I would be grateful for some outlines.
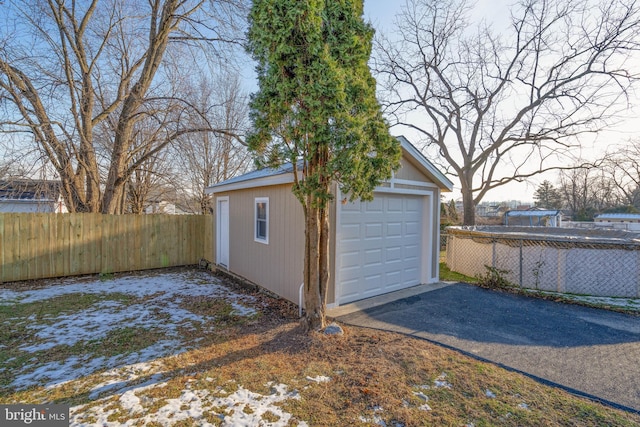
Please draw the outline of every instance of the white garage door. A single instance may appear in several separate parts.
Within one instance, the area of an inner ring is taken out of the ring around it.
[[[422,197],[414,196],[377,194],[372,202],[356,202],[342,205],[337,232],[336,250],[337,260],[337,303],[342,304],[420,284],[421,273],[422,211]]]

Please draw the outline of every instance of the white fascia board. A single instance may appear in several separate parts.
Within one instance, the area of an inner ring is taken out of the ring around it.
[[[283,174],[256,179],[252,179],[233,183],[210,187],[205,189],[205,194],[212,194],[243,189],[263,187],[275,185],[294,183],[294,173],[285,173]]]
[[[429,189],[425,188],[424,190],[412,189],[397,188],[383,187],[377,187],[374,189],[374,193],[400,194],[411,195],[418,195],[422,196],[433,195],[436,189]]]
[[[420,181],[407,180],[403,179],[392,178],[392,179],[388,182],[392,184],[409,185],[420,187],[429,188],[440,188],[435,183]]]

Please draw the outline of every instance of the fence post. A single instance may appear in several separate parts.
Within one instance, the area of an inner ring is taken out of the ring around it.
[[[519,239],[520,244],[519,247],[519,283],[520,287],[523,287],[523,240]]]

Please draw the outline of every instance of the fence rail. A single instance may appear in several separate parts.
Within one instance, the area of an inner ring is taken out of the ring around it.
[[[202,258],[211,260],[213,256],[213,221],[210,215],[112,215],[90,214],[30,214],[0,214],[0,282],[6,282],[76,275],[130,271],[195,264]]]
[[[447,264],[451,270],[473,277],[485,275],[488,266],[502,271],[503,276],[511,282],[525,288],[600,296],[619,297],[640,297],[640,243],[629,241],[599,239],[560,238],[551,236],[546,238],[521,236],[493,235],[489,233],[473,233],[455,230],[448,230],[448,239],[446,247]]]

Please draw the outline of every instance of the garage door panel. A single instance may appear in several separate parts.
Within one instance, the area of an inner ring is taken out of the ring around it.
[[[406,237],[414,237],[417,239],[419,235],[420,231],[420,223],[416,222],[405,222],[404,232]]]
[[[409,286],[415,285],[419,284],[419,280],[414,279],[415,276],[419,273],[417,268],[410,268],[408,269],[404,269],[403,272],[403,276],[402,283]]]
[[[398,221],[399,222],[387,222],[386,227],[386,236],[389,237],[401,237],[402,235],[402,222]]]
[[[387,283],[392,284],[397,283],[401,283],[402,281],[402,270],[398,269],[390,271],[387,271],[385,274]]]
[[[402,200],[404,200],[407,212],[413,212],[418,213],[422,211],[422,201],[418,198],[406,198]]]
[[[420,275],[422,211],[422,197],[384,194],[377,194],[373,202],[351,203],[341,206],[337,243],[336,248],[339,261],[337,275],[339,290],[338,300],[340,304],[388,292],[420,283]]]
[[[356,279],[346,280],[342,281],[344,288],[344,293],[342,297],[345,300],[354,300],[359,299],[359,289],[358,285],[361,278]]]
[[[385,202],[383,198],[375,198],[371,201],[367,202],[361,202],[361,206],[363,206],[364,207],[363,212],[371,213],[374,212],[383,212],[385,204]]]
[[[383,234],[383,226],[382,222],[379,222],[375,223],[369,223],[365,224],[365,238],[382,238]]]
[[[361,212],[362,202],[358,200],[356,200],[353,202],[347,203],[341,206],[342,213],[357,212]]]
[[[375,248],[377,249],[372,249],[364,251],[364,266],[371,267],[382,264],[383,259],[382,258],[382,248]]]
[[[389,247],[385,248],[385,260],[387,263],[396,262],[400,262],[402,259],[402,247],[400,246],[397,246],[393,247]]]
[[[364,276],[364,278],[367,283],[367,291],[371,291],[381,289],[383,284],[382,279],[382,274],[371,274]]]
[[[419,257],[418,256],[419,254],[415,251],[408,250],[410,251],[405,251],[404,250],[402,260],[407,264],[407,268],[415,268],[415,266],[418,262]]]
[[[404,200],[401,198],[388,198],[386,199],[387,205],[387,210],[389,213],[394,212],[403,212],[404,208]]]
[[[360,224],[344,224],[341,228],[341,242],[357,241],[361,239],[360,228]]]
[[[355,252],[344,253],[340,255],[340,259],[341,265],[343,269],[360,268],[361,264],[361,260],[360,251],[353,251]]]

